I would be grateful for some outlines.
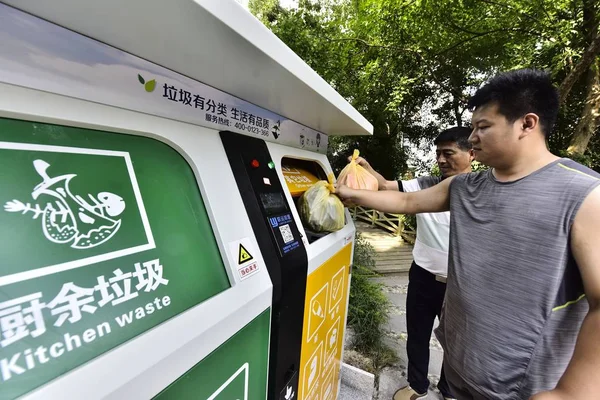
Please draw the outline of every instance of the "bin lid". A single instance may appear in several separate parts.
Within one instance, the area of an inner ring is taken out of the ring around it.
[[[122,0],[54,0],[50,2],[35,0],[0,0],[2,2],[162,66],[240,98],[328,135],[367,135],[373,133],[373,126],[354,108],[299,57],[241,5],[232,0],[128,0],[125,8]]]
[[[301,195],[319,180],[315,175],[308,171],[304,169],[293,166],[282,165],[282,172],[288,188],[292,197],[296,197]]]

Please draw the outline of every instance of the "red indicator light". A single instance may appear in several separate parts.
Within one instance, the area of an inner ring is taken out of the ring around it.
[[[259,161],[255,159],[251,161],[251,166],[254,168],[258,168],[260,165]]]

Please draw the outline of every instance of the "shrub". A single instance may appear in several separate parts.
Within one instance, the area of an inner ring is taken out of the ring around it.
[[[348,324],[352,327],[354,335],[352,344],[356,350],[372,359],[377,369],[395,358],[393,351],[383,344],[384,327],[388,320],[389,301],[382,290],[382,284],[373,281],[372,278],[378,275],[372,270],[375,265],[373,247],[358,233],[356,237],[353,263],[354,267],[351,284],[348,317]]]

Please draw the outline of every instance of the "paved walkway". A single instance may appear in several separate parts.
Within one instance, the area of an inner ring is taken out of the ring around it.
[[[378,400],[390,400],[397,389],[407,384],[406,376],[407,366],[406,343],[407,339],[406,324],[406,298],[408,286],[408,273],[383,276],[374,279],[384,285],[384,291],[391,302],[390,317],[386,330],[386,342],[396,350],[399,360],[393,367],[385,368],[379,375],[379,381]],[[430,340],[430,357],[429,374],[430,386],[429,395],[423,399],[429,400],[442,398],[435,386],[438,382],[443,358],[443,350],[433,334]],[[438,327],[437,319],[434,327]]]
[[[373,279],[383,284],[384,292],[390,301],[389,321],[386,327],[386,343],[395,349],[398,359],[397,363],[378,372],[373,396],[364,394],[369,392],[369,384],[352,378],[351,382],[342,382],[342,390],[337,400],[390,400],[397,389],[406,385],[407,365],[406,345],[407,341],[406,320],[406,300],[408,285],[408,273],[391,274]],[[430,340],[430,356],[429,373],[430,387],[428,395],[424,400],[439,400],[443,399],[436,387],[439,378],[443,357],[443,350],[433,334]],[[434,326],[439,325],[437,319]]]
[[[375,260],[376,264],[375,270],[380,273],[384,274],[391,273],[408,272],[412,259],[412,245],[405,242],[399,237],[392,234],[382,229],[373,227],[368,223],[361,221],[355,221],[356,228],[362,235],[374,248],[376,252]]]
[[[384,276],[373,279],[384,285],[383,289],[390,302],[389,321],[386,327],[386,343],[394,348],[399,359],[397,363],[378,372],[378,379],[372,399],[346,386],[339,395],[339,400],[390,400],[397,389],[406,385],[407,365],[406,345],[407,341],[406,316],[406,300],[408,285],[408,273],[412,260],[412,246],[401,239],[381,229],[372,227],[368,222],[355,221],[357,229],[368,242],[376,249],[376,271]],[[443,398],[436,388],[441,368],[443,357],[443,352],[438,341],[433,334],[430,340],[430,361],[429,370],[430,390],[426,400],[439,400]],[[437,319],[434,326],[438,325]]]

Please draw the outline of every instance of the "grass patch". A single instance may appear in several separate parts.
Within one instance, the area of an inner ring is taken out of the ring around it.
[[[373,247],[357,233],[355,245],[353,265],[354,265],[350,291],[348,322],[354,333],[352,345],[354,349],[372,360],[374,369],[377,370],[393,363],[397,360],[396,352],[383,342],[384,334],[384,327],[388,320],[390,303],[382,289],[382,284],[373,282],[372,278],[378,276],[373,270],[375,264]]]

